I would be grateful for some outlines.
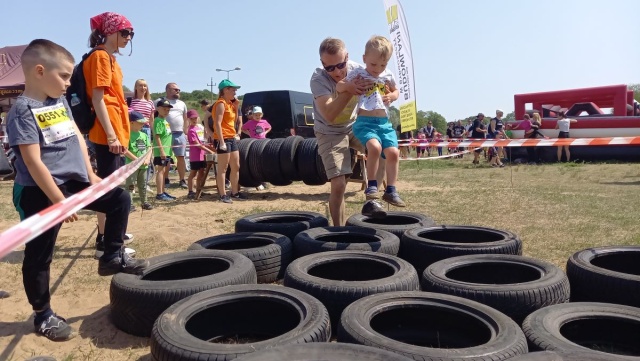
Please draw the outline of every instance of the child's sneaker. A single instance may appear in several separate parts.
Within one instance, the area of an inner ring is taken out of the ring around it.
[[[184,188],[184,189],[188,188],[187,182],[184,180],[180,180],[179,184],[180,188]]]
[[[192,191],[189,191],[187,197],[189,199],[195,199],[196,197],[196,193]]]
[[[248,200],[248,196],[241,192],[239,192],[235,194],[231,194],[231,198],[237,200]]]
[[[156,195],[156,200],[161,201],[173,201],[173,198],[172,198],[168,196],[164,193]]]
[[[102,241],[96,243],[96,248],[95,253],[94,255],[95,259],[99,259],[104,254],[105,246],[104,241]],[[128,247],[125,247],[125,252],[131,257],[135,257],[136,253],[137,252],[133,249]],[[123,243],[127,244],[124,242],[123,242]]]
[[[148,260],[142,259],[133,259],[126,253],[124,249],[121,249],[117,257],[114,258],[109,261],[105,261],[101,257],[99,261],[98,272],[99,276],[107,276],[119,273],[123,273],[139,275],[142,274],[149,264]]]
[[[153,207],[150,203],[146,202],[142,204],[142,209],[145,210],[152,210],[153,208]]]
[[[224,203],[230,204],[233,203],[229,195],[225,194],[225,195],[220,196],[220,201]]]
[[[171,195],[166,192],[162,193],[167,197],[171,199],[172,200],[178,199],[177,198]]]
[[[367,187],[365,191],[365,196],[367,200],[371,200],[378,199],[380,198],[378,192],[378,188],[373,186],[369,186],[371,187]]]
[[[389,193],[385,192],[382,197],[382,199],[392,205],[399,207],[406,207],[406,203],[402,200],[397,192]]]
[[[379,201],[375,200],[370,200],[364,203],[361,213],[364,216],[378,219],[383,218],[387,216],[387,212],[385,211],[383,206],[381,205]]]
[[[35,325],[35,330],[36,334],[43,336],[47,338],[52,341],[64,341],[69,340],[73,338],[77,335],[76,331],[70,326],[67,323],[65,319],[55,314],[53,314],[44,321],[39,325]]]

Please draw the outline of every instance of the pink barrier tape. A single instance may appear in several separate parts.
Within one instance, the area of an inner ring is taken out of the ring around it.
[[[137,169],[148,155],[150,151],[134,161],[126,165],[101,181],[66,199],[61,202],[57,203],[30,217],[0,234],[0,259],[19,247],[25,244],[88,205],[108,192],[120,184]]]
[[[542,146],[596,146],[619,145],[640,145],[640,137],[608,137],[604,138],[561,138],[539,139],[512,139],[486,140],[482,139],[474,140],[454,141],[432,142],[404,140],[398,140],[399,146],[444,147],[495,147],[519,147]]]

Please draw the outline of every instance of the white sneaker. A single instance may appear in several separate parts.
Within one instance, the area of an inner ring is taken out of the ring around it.
[[[265,189],[266,188],[262,185],[258,185],[260,186],[256,187],[256,190],[260,191]]]
[[[125,247],[125,253],[129,255],[131,257],[135,257],[136,253],[137,252],[133,249],[128,247]],[[100,250],[96,249],[94,257],[97,259],[101,258],[104,253],[104,250]]]
[[[132,234],[125,233],[123,240],[124,245],[125,244],[129,244],[133,241],[134,237],[134,235]]]

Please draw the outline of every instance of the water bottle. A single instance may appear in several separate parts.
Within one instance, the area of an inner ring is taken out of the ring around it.
[[[77,95],[78,94],[73,93],[70,102],[70,106],[73,107],[80,104],[81,101]]]

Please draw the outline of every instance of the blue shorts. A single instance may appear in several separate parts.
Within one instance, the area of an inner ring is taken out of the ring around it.
[[[178,132],[172,132],[172,141],[173,151],[174,155],[180,157],[184,157],[186,152],[187,139],[184,133],[180,131],[176,131]]]
[[[358,116],[353,126],[353,133],[360,143],[366,147],[366,143],[371,139],[375,139],[380,143],[383,150],[387,148],[398,148],[398,142],[396,133],[392,125],[387,117]]]

